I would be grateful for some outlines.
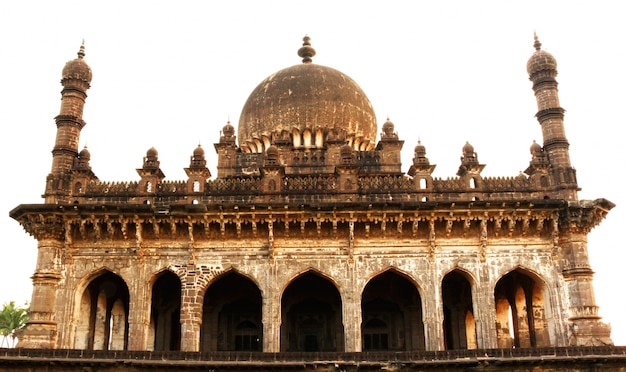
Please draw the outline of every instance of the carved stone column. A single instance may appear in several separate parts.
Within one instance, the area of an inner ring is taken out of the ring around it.
[[[269,291],[264,294],[262,301],[263,343],[263,352],[280,352],[280,342],[281,334],[280,330],[281,326],[281,310],[280,293],[277,291]]]
[[[479,279],[477,285],[472,288],[472,298],[474,314],[476,325],[477,348],[481,349],[498,348],[496,325],[494,292],[489,280],[489,267],[492,267],[487,260],[487,264],[483,264]]]
[[[444,350],[443,334],[443,306],[440,291],[440,286],[436,280],[430,280],[430,283],[424,287],[424,293],[422,298],[423,304],[423,316],[425,339],[425,349],[431,351],[435,351]],[[435,273],[435,270],[430,270],[433,277]]]
[[[52,349],[57,347],[57,320],[56,315],[57,299],[57,287],[62,278],[60,267],[61,254],[64,244],[61,238],[63,229],[61,224],[48,221],[39,224],[34,230],[38,243],[38,255],[36,268],[32,277],[33,289],[30,306],[29,320],[17,346],[21,348],[41,348]]]
[[[559,221],[558,241],[563,275],[566,285],[564,289],[568,291],[569,305],[569,324],[570,330],[569,345],[576,346],[614,345],[610,335],[610,325],[601,322],[596,303],[594,291],[592,284],[593,272],[590,266],[587,248],[587,235],[592,228],[599,223],[613,206],[610,202],[601,199],[592,202],[584,201],[569,206],[562,214]]]
[[[351,284],[345,286],[346,292],[344,293],[343,304],[343,317],[342,315],[344,329],[345,347],[345,352],[362,352],[362,339],[361,330],[362,314],[360,290],[357,287],[354,280],[355,274],[355,266],[353,261],[350,261],[346,266],[347,272],[346,280]]]

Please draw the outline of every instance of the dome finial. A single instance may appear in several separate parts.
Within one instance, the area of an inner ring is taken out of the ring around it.
[[[79,59],[83,59],[85,55],[85,43],[84,39],[83,39],[79,50],[77,54]]]
[[[540,50],[542,45],[535,31],[534,33],[534,46],[537,51],[539,51]]]
[[[312,58],[316,53],[315,49],[311,47],[310,38],[307,34],[303,39],[303,43],[301,48],[298,51],[298,56],[302,57],[303,58],[302,62],[305,63],[310,63],[312,62]]]

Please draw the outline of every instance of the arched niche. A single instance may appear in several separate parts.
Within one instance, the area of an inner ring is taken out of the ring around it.
[[[201,342],[200,351],[262,351],[263,328],[262,321],[262,296],[258,287],[253,281],[236,271],[232,270],[220,276],[210,283],[204,295],[201,332],[200,336]]]
[[[333,351],[340,352],[344,351],[344,332],[342,318],[342,301],[339,291],[331,281],[314,271],[307,271],[291,281],[282,294],[281,305],[282,322],[281,327],[281,351],[315,352],[320,351]]]
[[[550,346],[549,327],[546,317],[546,304],[544,300],[545,284],[539,277],[528,271],[521,268],[517,268],[500,278],[496,284],[494,292],[496,308],[496,324],[498,348],[508,348],[512,347],[521,348]]]
[[[128,328],[129,290],[123,279],[109,270],[104,269],[93,274],[83,289],[78,291],[74,318],[76,326],[74,334],[74,348],[90,350],[126,350],[128,343]]]
[[[444,344],[447,350],[456,349],[475,349],[477,346],[476,331],[476,327],[473,309],[472,292],[472,286],[468,275],[462,271],[457,269],[450,272],[442,279],[442,297],[444,316]]]
[[[422,300],[415,284],[401,273],[394,269],[389,269],[373,277],[364,288],[361,301],[362,313],[362,320],[361,327],[363,351],[386,350],[425,350],[425,338],[422,311]]]
[[[150,334],[153,341],[153,350],[163,351],[180,350],[181,340],[181,325],[180,321],[181,303],[181,282],[179,277],[171,271],[165,270],[157,275],[152,288],[150,326]]]

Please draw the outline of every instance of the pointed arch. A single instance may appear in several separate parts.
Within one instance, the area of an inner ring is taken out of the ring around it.
[[[263,152],[265,152],[271,145],[271,136],[266,134],[263,134],[261,137],[263,145],[262,153]]]
[[[302,146],[302,137],[299,129],[294,127],[293,129],[292,127],[292,136],[293,146],[294,148],[298,148]]]
[[[315,147],[318,148],[323,148],[324,144],[324,131],[322,127],[318,127],[315,132],[316,133],[315,138]]]
[[[180,321],[181,305],[182,283],[178,275],[170,270],[164,269],[151,278],[152,288],[150,322],[149,334],[152,341],[152,350],[165,351],[180,350],[181,340],[181,326]]]
[[[444,318],[444,344],[447,349],[475,349],[477,346],[476,331],[472,295],[473,279],[469,273],[459,268],[455,268],[447,273],[443,278],[441,287]]]
[[[361,298],[362,318],[361,327],[363,351],[374,350],[425,350],[425,339],[422,303],[419,288],[413,280],[407,275],[395,268],[388,268],[372,277],[364,287]]]
[[[333,277],[322,271],[317,268],[309,266],[298,271],[290,276],[288,280],[286,280],[281,289],[281,293],[284,294],[285,290],[296,280],[304,275],[308,273],[312,273],[326,280],[332,284],[337,290],[341,296],[342,290],[340,285]]]
[[[255,137],[251,139],[255,146],[254,151],[254,152],[258,153],[262,153],[264,151],[263,148],[263,141],[262,139],[258,137]]]
[[[202,322],[200,337],[200,351],[261,351],[263,335],[262,314],[262,293],[254,280],[231,268],[212,279],[203,293]]]
[[[312,147],[313,145],[313,134],[311,129],[309,128],[305,128],[302,134],[303,142],[304,147],[307,148],[307,149]]]
[[[497,281],[494,291],[496,310],[496,323],[498,347],[542,347],[551,345],[548,322],[545,315],[549,310],[548,302],[543,299],[549,297],[547,285],[539,275],[525,268],[518,266],[504,275]]]
[[[282,292],[281,301],[281,313],[282,317],[281,330],[281,351],[302,351],[306,352],[321,351],[335,351],[340,352],[345,350],[344,341],[344,333],[342,317],[342,300],[338,288],[331,279],[312,269],[309,269],[290,280]]]
[[[100,268],[87,275],[76,287],[74,306],[74,348],[78,349],[99,350],[126,350],[128,343],[128,329],[129,291],[126,282],[118,275],[106,268]]]

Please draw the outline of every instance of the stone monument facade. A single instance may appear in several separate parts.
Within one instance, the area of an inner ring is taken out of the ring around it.
[[[578,181],[569,157],[563,110],[558,99],[556,59],[535,39],[535,51],[526,65],[538,105],[537,119],[542,128],[543,144],[531,143],[528,169],[514,177],[483,177],[476,150],[468,142],[463,147],[457,176],[435,179],[425,146],[417,141],[411,166],[403,173],[400,154],[404,144],[388,119],[379,132],[372,104],[356,82],[340,71],[313,63],[314,51],[307,36],[298,52],[303,62],[271,74],[249,95],[236,128],[226,122],[214,147],[217,153],[217,177],[211,176],[202,146],[193,150],[184,180],[167,181],[155,147],[147,150],[137,181],[102,182],[91,168],[89,150],[79,148],[84,106],[93,73],[84,58],[84,45],[62,71],[61,111],[56,118],[57,134],[42,204],[21,204],[9,213],[39,243],[29,320],[18,347],[60,349],[301,352],[316,351],[343,352],[515,348],[554,346],[611,345],[610,327],[598,317],[587,250],[587,235],[615,205],[604,199],[578,200]]]

